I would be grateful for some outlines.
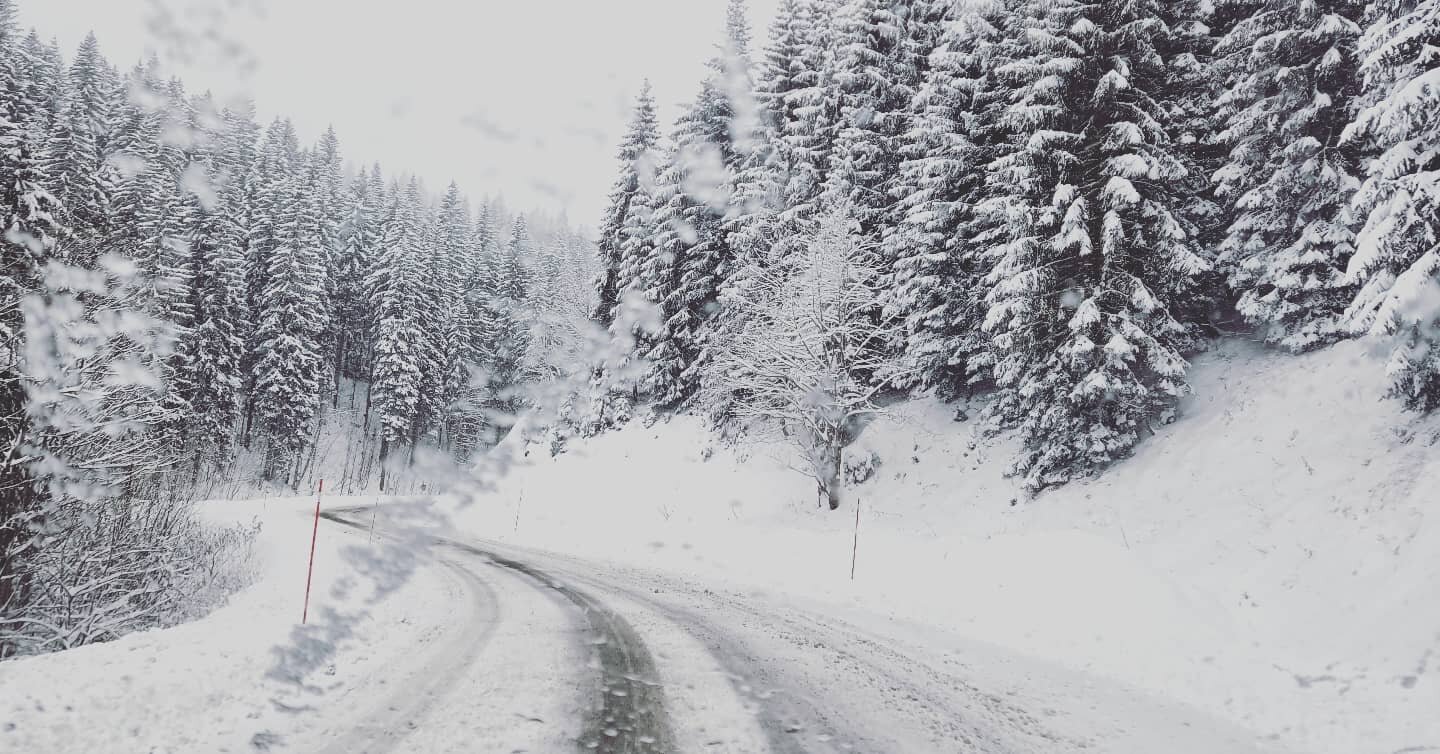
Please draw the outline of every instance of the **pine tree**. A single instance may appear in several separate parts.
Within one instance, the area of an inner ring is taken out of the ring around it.
[[[754,87],[759,116],[751,147],[741,153],[728,213],[723,224],[736,271],[723,282],[712,340],[729,340],[748,327],[746,307],[729,305],[744,299],[733,294],[753,284],[748,277],[769,261],[780,259],[793,251],[795,242],[808,236],[806,220],[786,211],[786,189],[797,166],[796,151],[789,141],[800,134],[801,109],[795,97],[806,89],[807,45],[813,32],[812,4],[807,0],[785,0],[778,9],[762,59]]]
[[[372,170],[361,174],[351,185],[348,198],[349,212],[338,228],[339,253],[335,262],[333,300],[337,378],[347,376],[355,380],[368,378],[369,333],[373,318],[366,286],[366,279],[375,263],[382,231],[383,179],[378,164]]]
[[[493,216],[488,202],[482,202],[477,210],[470,247],[471,255],[465,268],[464,292],[466,312],[465,320],[467,349],[466,360],[485,368],[490,362],[497,330],[496,307],[492,306],[492,300],[496,294],[500,246],[496,233]]]
[[[504,246],[495,269],[495,290],[491,300],[491,315],[496,326],[490,365],[490,387],[492,404],[501,410],[511,412],[517,411],[523,401],[514,393],[522,379],[529,352],[529,318],[526,311],[529,305],[529,293],[526,289],[527,274],[525,265],[534,252],[527,221],[522,215],[514,219],[508,243]]]
[[[189,337],[182,340],[179,351],[183,359],[187,390],[182,397],[192,412],[185,432],[193,444],[195,470],[207,461],[219,465],[225,460],[239,417],[241,385],[240,365],[244,350],[244,305],[243,248],[237,239],[230,216],[232,205],[225,199],[226,179],[223,155],[232,138],[225,119],[212,120],[201,114],[214,110],[208,100],[203,100],[192,128],[201,135],[207,148],[199,152],[191,168],[211,189],[186,191],[180,207],[183,244],[188,251],[186,278],[189,282]]]
[[[401,196],[394,199],[378,254],[378,260],[367,282],[371,295],[371,307],[375,317],[372,399],[379,416],[383,461],[397,444],[410,441],[415,430],[422,390],[425,331],[418,320],[421,298],[427,293],[423,290],[421,200],[418,182],[412,179]]]
[[[1385,0],[1370,4],[1366,32],[1358,46],[1365,89],[1359,114],[1344,136],[1346,146],[1377,154],[1366,168],[1366,177],[1353,202],[1361,223],[1356,253],[1350,261],[1346,281],[1360,284],[1358,292],[1346,313],[1346,326],[1353,331],[1394,336],[1396,343],[1390,358],[1391,393],[1412,409],[1430,411],[1440,407],[1440,272],[1440,171],[1435,146],[1440,143],[1440,125],[1435,116],[1440,103],[1440,4],[1433,0]]]
[[[24,101],[30,104],[20,116],[25,124],[26,140],[40,163],[49,163],[48,148],[52,133],[60,121],[67,92],[67,84],[62,56],[57,44],[43,42],[36,31],[31,30],[24,40],[20,54],[22,69],[21,86],[25,92]]]
[[[709,61],[711,73],[702,84],[700,93],[676,123],[672,158],[658,180],[671,190],[657,206],[655,221],[662,228],[653,253],[667,258],[667,279],[651,278],[650,290],[664,317],[665,330],[648,356],[654,368],[651,387],[661,404],[678,404],[693,394],[706,361],[706,343],[711,334],[711,321],[719,310],[719,294],[735,265],[725,220],[732,206],[735,177],[745,160],[755,124],[747,124],[733,94],[741,90],[735,79],[747,80],[749,31],[740,4],[732,2],[723,54]]]
[[[921,77],[920,66],[929,53],[922,40],[928,32],[923,19],[915,17],[919,2],[899,6],[884,0],[850,0],[837,22],[832,78],[836,91],[839,120],[824,189],[829,202],[852,205],[865,235],[877,243],[894,224],[892,183],[898,173],[902,137],[909,128],[909,110]]]
[[[781,97],[794,118],[786,121],[781,130],[777,147],[785,157],[784,221],[814,216],[828,175],[832,152],[841,125],[840,92],[834,80],[835,70],[834,62],[838,40],[832,20],[840,16],[844,0],[801,0],[802,6],[797,11],[794,33],[801,39],[798,55],[791,64],[790,89]]]
[[[764,51],[757,76],[755,97],[762,110],[763,122],[771,137],[766,140],[780,147],[780,136],[788,133],[799,119],[796,102],[789,95],[803,87],[805,48],[813,21],[809,16],[810,4],[805,0],[782,0],[770,30],[768,43]]]
[[[55,194],[66,209],[62,221],[69,231],[71,258],[88,265],[97,257],[99,241],[107,235],[111,195],[111,172],[105,161],[108,145],[108,126],[111,115],[110,86],[105,74],[105,62],[100,55],[96,39],[92,33],[83,42],[71,67],[62,109],[52,131],[47,155],[49,162],[47,169]]]
[[[160,428],[164,445],[176,454],[185,443],[196,412],[191,400],[195,393],[195,351],[194,270],[191,264],[192,250],[187,246],[181,190],[176,179],[165,164],[157,161],[151,163],[137,181],[138,191],[146,200],[134,214],[140,245],[131,251],[146,281],[138,290],[139,300],[125,303],[168,325],[175,349],[159,370],[165,384],[162,409],[167,421]]]
[[[886,308],[893,316],[904,317],[906,341],[898,346],[899,359],[885,376],[894,385],[936,387],[951,395],[988,378],[989,348],[980,326],[984,315],[984,265],[970,236],[977,218],[975,208],[984,198],[984,168],[995,156],[996,130],[992,121],[993,85],[988,81],[1003,32],[1002,2],[973,3],[945,24],[925,81],[915,96],[915,119],[904,137],[894,194],[900,223],[885,240],[887,258],[892,260]]]
[[[272,183],[275,216],[263,257],[265,268],[265,286],[255,306],[256,329],[254,395],[255,409],[267,437],[266,478],[275,479],[283,470],[288,481],[297,482],[281,464],[295,461],[309,440],[318,406],[324,364],[320,338],[326,325],[323,304],[325,261],[305,170],[299,169]]]
[[[139,230],[148,202],[146,174],[153,169],[159,171],[168,167],[161,143],[165,113],[156,61],[152,60],[133,69],[123,84],[118,85],[119,104],[115,108],[115,122],[106,161],[116,169],[115,181],[111,191],[110,214],[107,233],[103,241],[104,248],[113,253],[135,255],[146,240]],[[150,177],[152,183],[158,172]]]
[[[1183,350],[1191,344],[1190,331],[1170,313],[1173,302],[1195,286],[1195,277],[1207,268],[1179,209],[1190,198],[1182,193],[1186,171],[1166,130],[1172,72],[1156,52],[1169,28],[1157,22],[1160,0],[1083,2],[1034,0],[1023,4],[1015,26],[1025,30],[999,72],[1014,91],[1005,119],[1020,149],[992,163],[987,189],[1005,200],[988,206],[1005,212],[1013,229],[1007,241],[993,249],[985,327],[998,354],[993,373],[1002,390],[994,411],[1019,425],[1027,448],[1015,466],[1031,488],[1045,487],[1096,469],[1130,451],[1148,424],[1185,390]]]
[[[596,282],[598,301],[593,318],[607,328],[614,320],[620,292],[620,271],[626,262],[623,257],[624,229],[636,196],[644,183],[653,182],[655,167],[653,151],[659,139],[659,130],[650,83],[646,81],[637,100],[629,128],[621,144],[617,158],[620,164],[620,174],[615,183],[600,231],[598,245],[602,268],[601,274]]]
[[[52,195],[41,185],[38,158],[26,129],[26,116],[36,109],[24,84],[26,71],[15,23],[15,7],[10,0],[0,0],[0,605],[23,604],[28,580],[16,546],[30,538],[29,517],[37,513],[42,496],[30,471],[26,444],[33,442],[21,360],[24,321],[21,308],[23,298],[39,289],[39,268],[53,248],[58,229],[54,216],[58,208]]]
[[[651,225],[654,232],[650,251],[642,265],[641,273],[646,299],[654,303],[663,326],[655,335],[645,354],[650,373],[644,388],[661,405],[679,404],[687,395],[684,380],[685,370],[699,358],[696,340],[702,312],[692,309],[685,295],[682,276],[688,257],[704,232],[713,241],[718,235],[719,216],[689,197],[681,187],[686,172],[678,154],[657,180],[656,205]],[[708,219],[710,227],[696,228],[696,222]]]
[[[463,321],[465,313],[462,287],[465,275],[465,264],[471,253],[473,231],[470,225],[470,209],[458,186],[452,181],[441,201],[437,218],[436,237],[430,261],[429,292],[427,298],[436,304],[429,335],[433,354],[432,373],[426,380],[432,395],[437,426],[446,442],[452,440],[456,422],[457,404],[470,380],[467,365],[468,352]]]
[[[657,207],[664,203],[663,195],[664,187],[658,175],[649,185],[642,185],[636,193],[621,231],[621,264],[617,276],[618,300],[623,308],[641,301],[648,302],[656,320],[661,316],[655,304],[659,289],[651,284],[659,261],[655,245],[662,229],[657,219]],[[617,313],[609,328],[616,343],[625,344],[629,352],[612,355],[607,366],[611,374],[648,371],[636,364],[653,348],[656,327],[647,327],[643,313],[625,308],[622,317]],[[634,392],[638,387],[631,378],[620,379],[619,389],[630,388]],[[666,162],[662,153],[659,162]]]
[[[1354,293],[1342,274],[1354,250],[1347,206],[1357,187],[1360,156],[1354,144],[1341,144],[1340,133],[1353,116],[1358,84],[1356,51],[1363,0],[1266,0],[1235,25],[1216,51],[1232,60],[1235,81],[1217,102],[1216,117],[1228,125],[1219,136],[1230,148],[1229,161],[1214,177],[1233,221],[1221,245],[1221,263],[1239,297],[1238,311],[1260,328],[1267,341],[1297,352],[1328,343],[1341,335],[1336,320]]]
[[[313,150],[307,198],[311,201],[314,211],[313,222],[325,263],[325,284],[323,301],[327,326],[321,337],[322,346],[333,377],[331,399],[332,405],[338,405],[341,379],[338,324],[333,308],[337,296],[336,289],[342,252],[341,227],[345,220],[347,211],[342,196],[345,185],[344,166],[337,135],[332,127],[327,129]]]
[[[259,393],[256,364],[263,355],[261,327],[267,291],[270,287],[271,261],[277,249],[286,243],[281,226],[281,217],[288,209],[284,203],[298,174],[299,147],[292,123],[278,118],[266,128],[264,138],[256,152],[254,165],[249,169],[250,183],[247,188],[251,208],[248,226],[243,229],[246,240],[245,263],[246,307],[251,319],[246,346],[246,356],[242,363],[242,374],[247,377],[246,394],[247,398],[244,437],[249,447]]]

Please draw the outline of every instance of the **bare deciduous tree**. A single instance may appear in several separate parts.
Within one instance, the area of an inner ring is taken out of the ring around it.
[[[736,278],[737,284],[726,293],[726,302],[739,324],[730,336],[715,345],[714,366],[700,396],[707,405],[736,420],[774,425],[805,454],[819,493],[833,511],[842,500],[842,453],[855,436],[858,421],[881,410],[873,400],[886,384],[874,377],[885,363],[881,346],[899,331],[899,321],[881,313],[883,287],[879,259],[860,237],[857,222],[843,206],[819,218],[813,230],[778,259],[751,260]]]

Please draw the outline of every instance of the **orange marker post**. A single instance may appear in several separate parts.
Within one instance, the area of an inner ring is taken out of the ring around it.
[[[302,614],[302,625],[308,620],[308,605],[313,574],[314,555],[318,536],[318,525],[320,514],[321,497],[323,493],[323,477],[318,485],[309,561],[305,594],[304,607]]]

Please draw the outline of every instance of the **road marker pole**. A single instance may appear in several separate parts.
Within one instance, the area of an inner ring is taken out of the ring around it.
[[[318,533],[318,525],[320,513],[321,498],[323,494],[323,477],[319,482],[317,492],[313,527],[306,586],[304,605],[302,616],[302,625],[308,621],[308,605],[312,584],[314,558]]]
[[[372,521],[370,527],[368,544],[373,544],[373,537],[376,521],[378,517],[378,506],[380,499],[380,494],[377,493],[372,509]]]
[[[850,580],[853,581],[855,576],[856,562],[858,554],[858,529],[860,521],[860,510],[861,500],[857,496],[856,501],[856,512],[854,532],[854,536],[852,544],[852,563],[850,575]]]

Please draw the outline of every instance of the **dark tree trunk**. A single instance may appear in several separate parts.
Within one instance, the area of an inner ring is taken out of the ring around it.
[[[388,459],[389,453],[389,439],[382,433],[378,463],[380,470],[379,488],[382,493],[386,488]]]

